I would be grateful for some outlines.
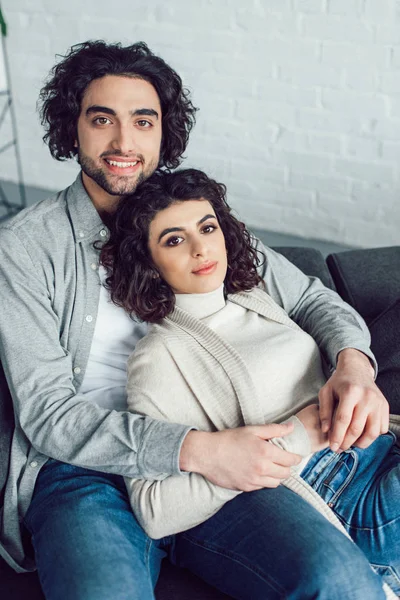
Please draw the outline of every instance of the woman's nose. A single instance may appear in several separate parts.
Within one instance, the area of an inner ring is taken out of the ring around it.
[[[206,245],[202,239],[196,240],[193,244],[192,250],[193,256],[197,257],[198,256],[204,256],[206,253]]]

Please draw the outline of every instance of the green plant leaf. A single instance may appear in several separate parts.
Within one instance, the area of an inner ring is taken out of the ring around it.
[[[7,25],[3,16],[2,11],[0,6],[0,29],[2,36],[6,37],[7,33]]]

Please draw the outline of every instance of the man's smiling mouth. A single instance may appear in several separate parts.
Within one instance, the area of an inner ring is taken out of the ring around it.
[[[123,162],[112,160],[105,158],[106,162],[112,166],[115,166],[121,168],[125,168],[132,167],[136,166],[139,161],[127,162]]]

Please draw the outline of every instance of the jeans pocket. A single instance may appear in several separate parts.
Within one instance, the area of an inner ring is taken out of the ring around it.
[[[358,455],[352,450],[343,452],[339,460],[320,482],[318,490],[319,495],[324,499],[324,501],[332,507],[336,502],[340,496],[350,483],[354,476],[357,468],[358,460]]]
[[[390,566],[377,565],[371,563],[372,567],[377,574],[381,576],[384,581],[392,590],[396,595],[400,596],[400,577],[394,568]]]

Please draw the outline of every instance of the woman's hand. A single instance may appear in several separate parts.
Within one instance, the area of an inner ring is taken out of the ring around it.
[[[296,416],[303,424],[306,430],[310,440],[312,452],[316,452],[328,447],[329,443],[328,433],[322,431],[318,404],[311,404],[297,413]]]

